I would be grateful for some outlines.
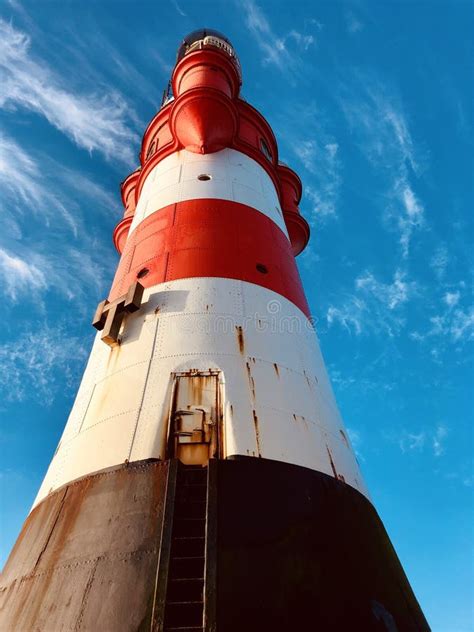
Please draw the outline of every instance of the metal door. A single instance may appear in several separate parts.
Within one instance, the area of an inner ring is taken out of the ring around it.
[[[206,465],[210,457],[219,457],[219,424],[221,419],[219,389],[219,371],[191,371],[183,373],[175,373],[174,378],[172,404],[170,418],[169,447],[170,456],[190,465]]]

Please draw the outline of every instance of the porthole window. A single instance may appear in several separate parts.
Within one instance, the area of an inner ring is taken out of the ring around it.
[[[268,269],[267,268],[264,264],[258,263],[257,262],[256,267],[257,271],[263,274],[267,274],[268,273]]]
[[[208,174],[201,174],[197,176],[197,179],[200,181],[208,181],[212,179],[212,176]]]
[[[272,155],[270,150],[267,144],[263,138],[261,138],[260,141],[260,147],[262,152],[269,161],[272,161]]]
[[[149,269],[147,268],[142,268],[137,274],[137,278],[141,279],[148,275],[149,271]]]

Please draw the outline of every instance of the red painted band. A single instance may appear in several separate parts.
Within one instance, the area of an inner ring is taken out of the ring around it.
[[[309,310],[289,240],[277,225],[265,215],[250,207],[233,201],[214,199],[196,199],[173,204],[156,211],[140,223],[129,236],[125,245],[108,300],[113,300],[124,294],[136,278],[146,287],[181,278],[210,277],[237,279],[265,287],[283,296],[295,304],[309,317]]]

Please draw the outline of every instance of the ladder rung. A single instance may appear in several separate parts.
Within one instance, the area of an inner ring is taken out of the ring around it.
[[[200,581],[204,581],[204,577],[186,577],[182,578],[173,578],[169,581],[174,582],[181,582]]]
[[[191,561],[191,560],[195,561],[200,560],[204,560],[204,556],[175,556],[177,557],[172,557],[172,560],[175,561],[179,562],[186,561]]]
[[[207,492],[207,484],[208,468],[199,466],[186,466],[179,463],[176,483],[173,522],[171,538],[171,552],[165,610],[164,632],[203,632],[205,569],[205,559]]]

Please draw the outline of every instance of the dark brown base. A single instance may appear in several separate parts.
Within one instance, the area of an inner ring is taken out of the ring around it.
[[[312,630],[339,631],[353,630],[397,632],[430,630],[425,620],[381,522],[371,504],[350,486],[312,470],[273,461],[245,457],[223,461],[211,461],[209,471],[208,539],[206,567],[206,629],[229,632]],[[11,632],[54,632],[62,630],[118,632],[162,630],[177,462],[144,462],[111,469],[81,479],[48,496],[28,517],[4,570],[0,590],[0,630]]]
[[[166,490],[168,463],[151,462],[124,466],[89,476],[64,487],[49,496],[34,509],[28,517],[3,571],[0,589],[0,631],[5,632],[24,632],[89,631],[112,632],[148,630],[155,584],[161,537],[161,529]]]
[[[385,632],[427,631],[429,627],[422,613],[381,521],[371,503],[353,488],[329,476],[300,467],[273,461],[245,457],[221,462],[218,469],[217,630],[227,631],[290,630]]]

